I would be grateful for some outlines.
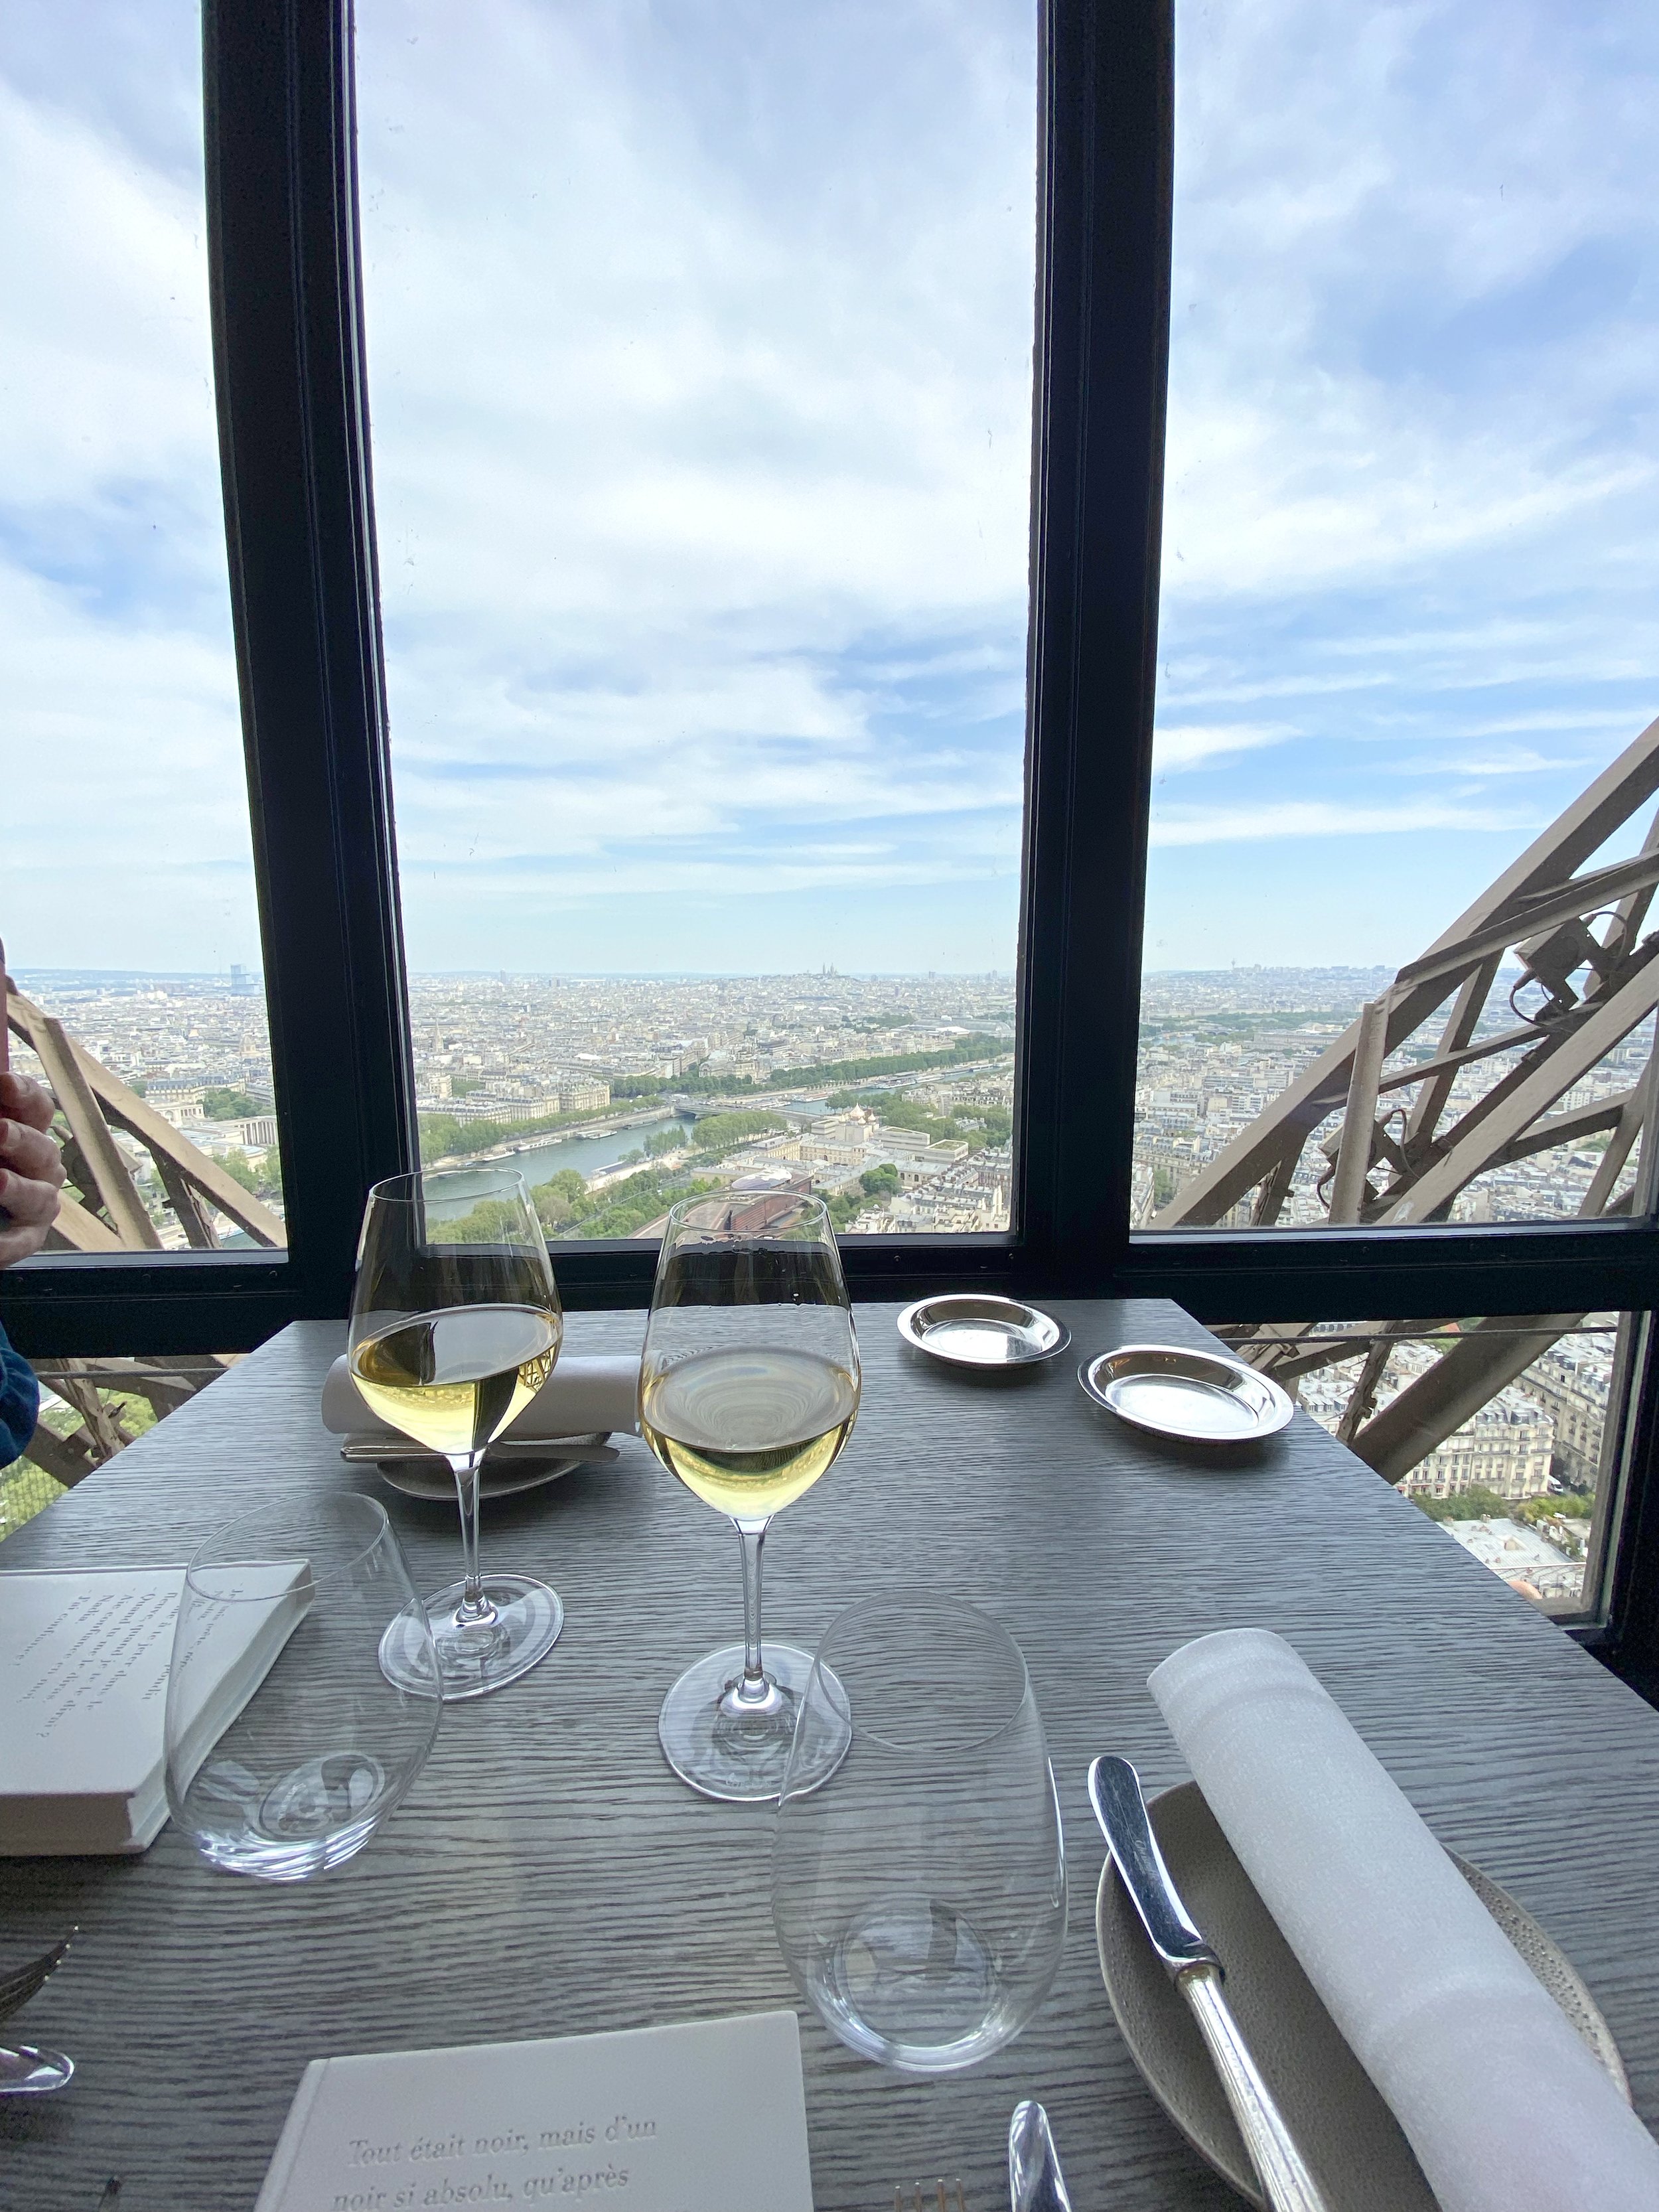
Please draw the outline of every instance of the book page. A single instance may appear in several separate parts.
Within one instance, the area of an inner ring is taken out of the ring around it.
[[[309,2070],[257,2203],[256,2212],[438,2212],[465,2206],[614,2207],[616,2212],[812,2212],[798,2026],[793,2012],[780,2012],[590,2036],[332,2059]]]
[[[0,1577],[0,1651],[10,1687],[0,1724],[5,1795],[131,1794],[141,1788],[160,1761],[168,1667],[183,1573],[179,1568]]]

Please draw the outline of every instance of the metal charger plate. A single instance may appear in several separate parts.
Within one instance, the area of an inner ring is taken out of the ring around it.
[[[899,1316],[896,1325],[902,1339],[914,1347],[950,1365],[983,1370],[1037,1364],[1061,1352],[1070,1342],[1069,1328],[1039,1310],[1009,1298],[979,1292],[936,1296],[913,1304]]]
[[[507,1497],[550,1484],[583,1465],[616,1459],[616,1451],[608,1446],[609,1431],[568,1438],[515,1440],[510,1452],[492,1446],[479,1471],[480,1501]],[[447,1463],[436,1455],[414,1452],[384,1457],[360,1446],[342,1449],[342,1457],[356,1463],[368,1458],[387,1484],[410,1498],[429,1501],[455,1503],[455,1478]]]
[[[1220,1355],[1171,1346],[1131,1345],[1101,1353],[1079,1369],[1079,1380],[1088,1396],[1123,1419],[1152,1432],[1193,1442],[1238,1443],[1265,1437],[1284,1428],[1293,1416],[1294,1404],[1280,1386],[1245,1363]]]
[[[1188,1912],[1223,1960],[1227,1996],[1259,2066],[1328,2197],[1332,2212],[1436,2212],[1437,2202],[1397,2122],[1346,2045],[1234,1854],[1195,1783],[1164,1791],[1148,1808],[1161,1850]],[[1254,2171],[1200,2036],[1182,1999],[1156,1957],[1109,1856],[1097,1896],[1097,1935],[1102,1974],[1120,2030],[1146,2083],[1194,2149],[1252,2204],[1264,2206]],[[1500,1886],[1453,1852],[1449,1856],[1569,2020],[1627,2103],[1631,2094],[1616,2044],[1590,1993],[1549,1936]]]

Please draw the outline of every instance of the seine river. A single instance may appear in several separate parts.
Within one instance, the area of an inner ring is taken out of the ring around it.
[[[532,1189],[565,1169],[573,1169],[585,1176],[616,1164],[635,1151],[643,1151],[647,1138],[665,1129],[689,1129],[690,1119],[666,1114],[605,1135],[588,1137],[577,1133],[531,1142],[526,1148],[500,1160],[478,1164],[481,1177],[487,1168],[512,1167],[522,1174]],[[816,1115],[824,1111],[821,1099],[792,1106],[791,1111]],[[739,1103],[726,1110],[744,1110]]]
[[[561,1139],[547,1138],[500,1160],[478,1164],[481,1172],[504,1166],[516,1169],[532,1188],[565,1169],[574,1169],[586,1177],[619,1161],[635,1150],[642,1150],[647,1137],[666,1129],[690,1127],[674,1115],[666,1115],[605,1135],[586,1137],[575,1133]]]

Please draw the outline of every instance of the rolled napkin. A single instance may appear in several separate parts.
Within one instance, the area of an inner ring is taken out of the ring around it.
[[[1294,1650],[1270,1632],[1238,1629],[1205,1636],[1176,1650],[1150,1675],[1150,1687],[1218,1822],[1336,2024],[1400,2123],[1444,2212],[1653,2212],[1659,2204],[1659,2148],[1462,1877],[1412,1806]]]
[[[557,1360],[550,1376],[506,1433],[515,1438],[556,1438],[595,1433],[636,1431],[640,1363],[639,1355],[562,1355]],[[374,1416],[352,1381],[345,1358],[336,1358],[326,1376],[322,1395],[322,1419],[331,1433],[356,1437],[393,1436],[399,1433]]]

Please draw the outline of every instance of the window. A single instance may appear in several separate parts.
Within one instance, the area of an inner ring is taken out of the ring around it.
[[[1491,1119],[1478,1071],[1586,1047],[1649,893],[1644,764],[1590,799],[1527,910],[1502,909],[1486,1004],[1456,1012],[1462,977],[1398,979],[1638,738],[1655,702],[1633,611],[1644,604],[1648,264],[1625,210],[1652,66],[1641,11],[1183,10],[1172,146],[1174,27],[1164,0],[1047,0],[1036,26],[1018,10],[605,9],[544,0],[476,15],[366,5],[360,114],[344,0],[219,0],[204,15],[206,245],[219,438],[286,1244],[204,1243],[47,1255],[0,1279],[6,1324],[37,1357],[156,1358],[247,1349],[292,1318],[344,1313],[364,1188],[429,1150],[621,1140],[623,1155],[541,1177],[568,1304],[641,1304],[673,1176],[840,1172],[848,1279],[863,1299],[981,1283],[1042,1294],[1170,1294],[1206,1320],[1259,1330],[1556,1321],[1646,1310],[1659,1249],[1638,1128],[1650,1007],[1516,1116],[1498,1150],[1400,1236],[1385,1218],[1403,1105],[1453,1056],[1445,1115]],[[1659,1680],[1659,1372],[1632,1323],[1618,1519],[1581,1633]],[[186,65],[38,9],[9,48],[94,171],[117,64],[177,96],[130,156],[178,179]],[[1412,997],[1416,1015],[1317,1097],[1278,1204],[1261,1206],[1266,1167],[1197,1207],[1179,1195],[1261,1113],[1285,1115],[1315,1031]],[[69,979],[10,932],[39,1000],[110,1035],[98,976]],[[77,622],[131,617],[84,561],[67,590]],[[1146,1110],[1203,1089],[1201,1160]],[[258,956],[227,938],[198,981],[226,1000]],[[1161,645],[1157,569],[1166,367],[1173,391]],[[224,755],[179,785],[225,830]],[[1458,178],[1474,180],[1437,247],[1422,208]],[[1233,1003],[1235,958],[1295,972]],[[860,535],[823,492],[823,453],[841,457]],[[1168,344],[1171,176],[1181,191],[1174,351]],[[1372,221],[1400,172],[1422,177],[1398,222]],[[766,977],[751,1009],[722,1024],[720,988]],[[1514,529],[1492,535],[1492,481],[1517,481]],[[963,1163],[996,1173],[957,1213],[949,1178]],[[1392,748],[1383,828],[1355,820]],[[1509,996],[1528,1038],[1486,1054]],[[466,87],[494,68],[483,138]],[[1187,1079],[1200,1044],[1228,1079]]]
[[[6,403],[0,425],[0,613],[8,679],[6,946],[20,999],[9,1008],[18,1064],[58,1096],[74,1190],[54,1242],[70,1252],[152,1252],[283,1243],[281,1170],[232,635],[213,398],[197,9],[182,0],[123,14],[73,5],[13,8],[0,24],[0,155],[9,252],[3,301]]]
[[[374,0],[357,15],[366,308],[392,743],[422,1153],[428,1162],[511,1150],[556,1236],[647,1234],[676,1195],[718,1180],[817,1188],[848,1235],[1002,1230],[1009,1225],[1026,650],[1036,214],[1036,23],[1030,0],[978,0],[965,8],[825,0],[806,8],[547,4],[477,13]]]
[[[1650,375],[1659,289],[1646,154],[1659,45],[1652,11],[1615,0],[1569,10],[1537,0],[1505,10],[1299,4],[1221,9],[1184,0],[1176,10],[1175,251],[1158,714],[1137,1112],[1135,1219],[1155,1230],[1599,1219],[1631,1206],[1654,1033],[1650,906],[1659,876],[1659,730],[1647,611],[1659,533],[1650,485],[1659,450]]]
[[[1573,1620],[1597,1612],[1622,1492],[1627,1403],[1641,1317],[1605,1313],[1573,1316],[1495,1316],[1457,1321],[1222,1325],[1219,1333],[1241,1357],[1274,1377],[1310,1413],[1487,1567],[1554,1617]]]

